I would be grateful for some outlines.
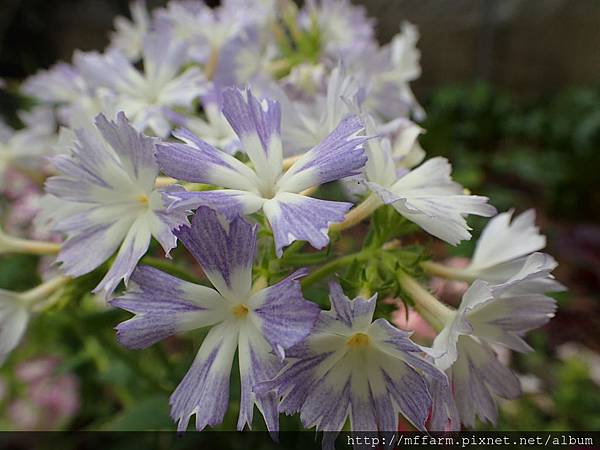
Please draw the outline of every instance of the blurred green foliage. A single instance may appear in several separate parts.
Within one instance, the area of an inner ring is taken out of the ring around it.
[[[422,138],[422,144],[430,156],[439,155],[448,156],[455,168],[455,177],[468,188],[490,196],[494,204],[502,211],[516,205],[542,207],[548,214],[556,218],[582,221],[600,219],[600,191],[598,187],[600,160],[600,87],[572,88],[535,101],[519,101],[511,95],[483,82],[470,85],[444,87],[433,93],[426,103],[428,115],[423,127],[428,131]]]

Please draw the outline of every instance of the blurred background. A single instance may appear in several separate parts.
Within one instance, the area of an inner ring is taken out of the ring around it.
[[[422,124],[427,131],[420,141],[430,156],[445,155],[454,163],[456,179],[474,192],[489,196],[499,210],[535,208],[542,231],[549,239],[547,251],[560,262],[556,277],[570,289],[559,297],[559,312],[546,328],[532,333],[530,341],[537,351],[529,355],[504,355],[522,376],[526,396],[503,406],[499,428],[507,430],[600,430],[600,1],[592,0],[365,0],[361,2],[378,22],[378,38],[386,43],[405,19],[419,26],[423,74],[413,86],[428,115]],[[85,336],[88,327],[109,327],[117,321],[100,324],[85,316],[76,330],[54,318],[60,339],[48,349],[27,349],[35,359],[22,354],[17,373],[0,368],[0,428],[37,429],[83,427],[126,429],[171,426],[163,394],[134,403],[126,387],[136,382],[152,384],[159,377],[145,366],[128,365],[126,353],[115,347],[119,357],[106,359],[102,351],[115,345],[98,336]],[[74,49],[104,49],[115,15],[128,15],[128,0],[0,0],[0,77],[19,80],[60,60],[69,60]],[[20,289],[32,263],[25,257],[0,260],[0,288]],[[114,388],[113,395],[135,407],[114,413],[110,401],[98,402],[98,392],[108,383]],[[456,264],[473,250],[468,242],[448,253],[445,245],[436,250],[438,259],[450,258]],[[450,302],[455,302],[464,286],[439,282],[435,289]],[[15,110],[14,99],[1,94],[0,113],[10,116]],[[39,336],[30,336],[30,341],[49,342],[47,330],[38,330]],[[66,362],[58,357],[64,345],[74,356]],[[42,375],[54,371],[56,382],[48,383]],[[473,220],[476,235],[485,222]],[[166,2],[148,1],[149,6],[159,6]],[[182,378],[176,368],[172,380]]]

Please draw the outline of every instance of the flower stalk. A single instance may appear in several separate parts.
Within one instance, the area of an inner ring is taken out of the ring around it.
[[[356,261],[362,261],[367,259],[373,255],[372,250],[366,249],[359,252],[348,255],[332,260],[310,274],[301,281],[301,286],[305,288],[314,284],[329,275],[333,273],[340,268],[350,264]]]
[[[215,74],[219,61],[219,50],[216,48],[212,48],[209,58],[204,69],[204,73],[207,80],[212,80]]]
[[[60,275],[46,281],[35,287],[18,295],[21,299],[21,300],[29,306],[33,306],[42,302],[58,290],[66,285],[71,279],[71,277]]]
[[[433,261],[425,261],[420,264],[424,271],[430,275],[447,279],[449,279],[470,282],[474,281],[474,277],[464,270],[463,269],[450,267]]]
[[[20,238],[8,235],[0,227],[0,254],[5,253],[21,253],[39,255],[51,255],[56,254],[60,251],[61,245],[52,242],[32,240]]]
[[[372,194],[361,203],[352,209],[347,213],[344,222],[332,224],[329,230],[336,231],[341,231],[352,227],[358,224],[368,217],[378,208],[383,204],[378,197]]]
[[[284,171],[290,168],[293,164],[301,158],[305,154],[300,154],[298,155],[297,155],[285,158],[282,163]]]
[[[177,183],[177,181],[175,178],[164,176],[160,176],[156,178],[155,185],[156,188],[163,188]]]
[[[413,278],[401,270],[398,274],[398,280],[404,291],[412,298],[415,303],[415,310],[439,332],[449,320],[451,320],[454,314],[453,310],[442,303],[432,295],[421,285]]]

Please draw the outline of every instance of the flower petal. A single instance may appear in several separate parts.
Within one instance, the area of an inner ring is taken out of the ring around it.
[[[170,207],[169,211],[183,211],[196,209],[201,206],[208,207],[224,215],[228,220],[232,220],[237,217],[251,214],[260,210],[265,202],[264,199],[252,193],[244,191],[226,189],[228,190],[216,190],[196,192],[181,191],[169,194],[169,196],[173,201]]]
[[[537,252],[528,256],[524,262],[520,270],[504,283],[493,287],[494,295],[497,296],[507,297],[513,295],[529,293],[536,293],[557,292],[565,290],[564,286],[555,280],[551,273],[556,268],[557,264],[553,257],[547,254]]]
[[[325,312],[324,316],[332,316],[333,320],[343,323],[351,330],[352,328],[363,329],[369,326],[372,321],[376,305],[376,295],[369,299],[358,298],[351,300],[345,295],[339,283],[332,281],[329,285],[331,308],[330,312]]]
[[[285,192],[279,194],[274,198],[265,202],[262,208],[273,230],[275,240],[277,257],[281,257],[283,248],[296,240],[306,240],[314,247],[318,249],[325,247],[329,243],[328,231],[330,224],[344,221],[345,213],[352,207],[350,203],[321,200]]]
[[[153,190],[156,177],[158,174],[158,165],[155,159],[155,140],[140,133],[133,128],[128,122],[123,112],[117,113],[117,122],[108,121],[105,116],[101,114],[96,117],[95,122],[96,126],[103,136],[106,141],[112,148],[119,157],[122,166],[133,180],[145,191],[149,191]]]
[[[23,301],[17,298],[15,293],[0,289],[0,364],[2,364],[10,352],[18,345],[24,334],[29,320],[29,315]]]
[[[258,176],[266,188],[272,187],[282,171],[282,163],[283,157],[281,139],[281,109],[279,103],[268,99],[259,100],[253,96],[249,88],[244,91],[236,88],[231,88],[223,91],[223,113],[234,130],[239,137],[243,147],[252,162]]]
[[[252,296],[248,303],[252,310],[251,319],[271,346],[274,353],[282,360],[285,356],[285,350],[299,342],[307,336],[312,328],[320,312],[320,308],[314,303],[304,299],[300,285],[299,279],[307,274],[307,270],[298,270],[287,278],[274,285],[260,291]]]
[[[434,189],[429,194],[425,189],[417,194],[411,193],[395,193],[396,187],[387,189],[374,183],[368,182],[369,188],[377,194],[385,204],[391,204],[402,216],[415,223],[429,233],[453,245],[457,245],[462,240],[467,240],[471,239],[470,229],[464,217],[469,214],[473,214],[486,217],[495,214],[495,209],[487,203],[487,197],[468,195],[449,195],[432,193],[438,189]]]
[[[130,276],[138,262],[147,251],[151,240],[151,234],[147,222],[144,217],[140,217],[132,224],[119,250],[115,259],[107,273],[93,292],[99,292],[103,290],[108,294],[112,293],[122,280],[127,284]]]
[[[381,199],[386,204],[390,204],[402,215],[420,226],[429,233],[453,245],[458,244],[461,240],[470,239],[469,227],[463,217],[469,214],[484,216],[490,216],[496,213],[495,208],[487,203],[487,197],[464,195],[462,187],[453,181],[450,176],[451,166],[445,158],[437,157],[429,160],[400,178],[392,187],[388,188],[370,182],[366,183]]]
[[[215,148],[197,137],[187,129],[181,129],[174,132],[175,137],[185,142],[185,144],[177,143],[165,143],[157,146],[157,159],[163,172],[167,175],[180,180],[210,184],[227,188],[253,192],[257,190],[260,183],[255,173],[240,161],[228,154]]]
[[[185,431],[191,417],[196,414],[196,430],[201,431],[207,426],[214,426],[222,422],[229,403],[229,394],[230,374],[238,340],[238,329],[232,321],[227,321],[213,327],[206,336],[190,369],[170,398],[171,416],[178,424],[178,431]]]
[[[367,157],[361,145],[369,138],[355,135],[364,128],[358,117],[353,116],[345,119],[318,145],[303,155],[277,182],[278,191],[298,193],[310,187],[358,174],[367,161]]]
[[[208,326],[223,321],[226,312],[225,303],[221,296],[214,290],[207,287],[183,281],[151,267],[145,266],[139,266],[133,273],[130,284],[126,292],[110,302],[112,306],[124,309],[135,314],[133,318],[119,324],[116,329],[119,342],[126,347],[137,349],[147,347],[167,337],[182,331]]]
[[[498,361],[496,356],[489,346],[475,342],[471,337],[462,336],[459,341],[459,358],[450,370],[450,377],[458,410],[459,410],[462,423],[470,427],[475,426],[475,417],[495,423],[497,416],[497,405],[492,393],[510,399],[518,397],[521,393],[519,380],[512,372]]]
[[[126,235],[131,225],[131,220],[127,217],[112,223],[95,223],[88,221],[86,215],[82,213],[77,221],[81,226],[77,234],[73,234],[61,245],[61,249],[56,261],[62,263],[62,269],[65,274],[76,277],[90,272],[107,260],[117,249]]]
[[[432,398],[432,408],[427,429],[436,432],[460,431],[460,416],[451,390],[448,385],[448,383],[438,379],[430,379],[429,388]]]
[[[107,87],[115,91],[126,93],[135,97],[139,91],[139,87],[144,85],[144,78],[120,51],[112,51],[102,54],[95,52],[88,52],[76,51],[73,57],[74,65],[80,70],[83,77],[88,83],[95,87]]]
[[[513,210],[499,214],[489,221],[480,236],[468,270],[477,271],[522,257],[542,249],[546,244],[546,238],[539,233],[539,229],[535,225],[535,211],[530,209],[515,217],[511,222]]]
[[[257,393],[253,392],[253,386],[261,382],[269,380],[276,376],[282,364],[271,351],[271,345],[266,341],[259,328],[250,322],[246,322],[240,330],[239,337],[238,352],[241,383],[241,389],[240,408],[237,426],[238,430],[242,430],[246,425],[251,426],[253,417],[253,410],[255,403],[262,414],[268,429],[273,434],[277,433],[279,427],[278,414],[278,403],[275,393],[271,392]]]
[[[200,207],[192,218],[191,227],[183,227],[176,231],[177,236],[202,267],[206,275],[214,286],[224,297],[239,301],[240,298],[247,298],[251,290],[252,266],[256,251],[256,237],[257,227],[249,224],[239,216],[228,223],[213,210],[207,207]]]
[[[191,67],[178,76],[167,82],[159,94],[161,103],[173,107],[190,107],[193,101],[200,96],[204,88],[206,81],[204,75],[198,67]]]

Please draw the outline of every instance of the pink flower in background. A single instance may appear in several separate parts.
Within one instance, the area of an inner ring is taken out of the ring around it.
[[[415,332],[411,337],[417,341],[425,341],[432,342],[436,335],[435,331],[415,310],[408,308],[408,315],[405,305],[401,301],[390,299],[388,302],[397,304],[397,309],[391,314],[391,320],[394,325],[403,330]]]
[[[462,296],[469,286],[467,282],[463,281],[451,280],[436,277],[432,277],[430,286],[435,295],[442,300],[455,306],[459,303]],[[461,269],[469,266],[470,260],[464,257],[453,257],[444,262],[444,265],[453,268]]]
[[[60,363],[60,359],[53,356],[46,356],[30,360],[19,365],[16,369],[17,378],[26,386],[22,396],[13,399],[7,406],[6,415],[15,429],[23,431],[57,430],[62,428],[75,414],[80,407],[79,384],[77,377],[72,374],[57,374],[56,370]]]

